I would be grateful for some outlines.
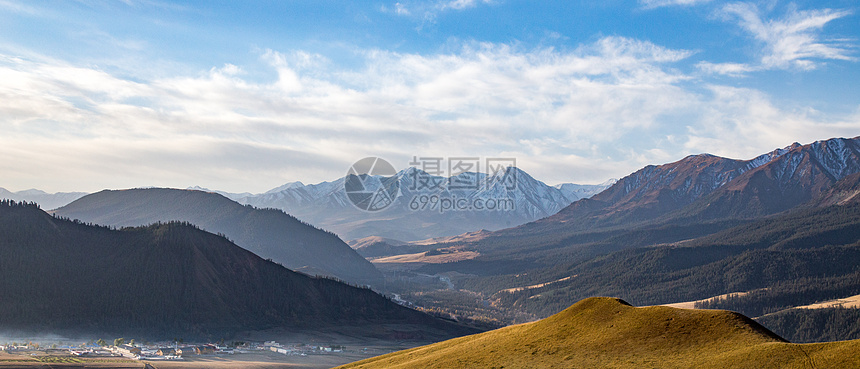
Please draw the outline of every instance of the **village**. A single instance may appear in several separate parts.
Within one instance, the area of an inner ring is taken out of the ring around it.
[[[235,355],[264,352],[270,352],[287,356],[297,356],[320,355],[345,352],[347,347],[340,345],[332,345],[324,346],[299,343],[293,344],[284,344],[274,341],[269,341],[258,343],[235,342],[231,345],[226,345],[209,343],[201,344],[192,344],[177,342],[163,342],[139,344],[131,340],[127,342],[122,338],[114,340],[114,345],[109,345],[104,340],[93,341],[81,344],[72,344],[62,341],[45,345],[37,342],[29,341],[22,343],[15,342],[0,344],[0,352],[35,357],[45,356],[56,357],[66,356],[72,358],[121,358],[135,360],[153,361],[170,360],[183,360],[189,356],[224,355]]]

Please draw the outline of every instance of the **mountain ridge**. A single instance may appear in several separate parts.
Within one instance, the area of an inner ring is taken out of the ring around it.
[[[47,210],[54,209],[65,205],[88,194],[84,192],[67,192],[47,193],[38,189],[34,189],[12,192],[4,188],[0,187],[0,199],[6,199],[15,201],[36,202],[43,208]]]
[[[382,275],[368,262],[332,233],[318,229],[280,210],[274,209],[260,209],[237,203],[219,194],[190,190],[152,188],[150,189],[107,190],[86,196],[54,211],[58,215],[91,223],[121,227],[128,226],[142,226],[157,222],[164,222],[173,220],[187,221],[211,232],[224,234],[241,246],[265,258],[269,258],[289,268],[313,275],[317,274],[331,276],[360,285],[378,285],[382,280]]]
[[[576,206],[569,206],[550,217],[539,220],[549,222],[562,220],[568,222],[573,220],[582,221],[588,218],[596,218],[600,219],[613,218],[613,223],[618,223],[620,219],[626,222],[633,222],[647,220],[687,206],[721,188],[745,173],[765,165],[801,146],[797,142],[784,148],[777,149],[748,160],[729,159],[709,154],[690,155],[675,162],[659,165],[649,165],[617,181],[614,185],[590,198],[595,201],[586,214],[579,214]],[[594,220],[586,223],[593,224]]]
[[[708,154],[690,155],[678,161],[657,166],[649,165],[617,181],[614,185],[590,198],[575,201],[554,215],[521,225],[492,232],[487,238],[493,240],[504,237],[521,239],[533,235],[552,233],[567,235],[579,232],[651,226],[680,225],[698,222],[743,221],[781,212],[813,200],[846,176],[860,172],[860,136],[851,139],[837,138],[802,145],[797,143],[745,160],[723,158]],[[836,170],[838,178],[828,177],[813,169],[819,157],[832,158],[834,151],[847,152],[848,157],[839,162],[843,164]],[[806,165],[792,172],[809,176],[805,178],[773,175],[786,167],[785,163],[793,161]],[[792,187],[786,182],[793,179],[808,181],[803,185]],[[787,189],[797,192],[791,199],[786,199],[783,192]],[[744,190],[761,192],[761,194],[739,196]],[[750,207],[747,202],[753,201],[770,205]],[[828,143],[836,143],[829,146],[838,150],[827,151]],[[783,191],[766,191],[775,188]]]

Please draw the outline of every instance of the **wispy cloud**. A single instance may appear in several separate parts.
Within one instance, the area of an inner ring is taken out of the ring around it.
[[[5,0],[0,0],[0,7],[8,11],[26,14],[31,15],[39,15],[40,11],[32,7],[16,2]]]
[[[132,7],[149,7],[161,9],[171,11],[187,11],[193,9],[189,6],[169,2],[153,0],[121,0],[125,5]]]
[[[492,3],[492,0],[446,0],[438,2],[437,7],[441,10],[449,9],[453,9],[457,10],[475,7],[480,3],[485,3],[487,4]]]
[[[755,4],[747,3],[732,3],[724,6],[721,11],[724,18],[730,20],[736,20],[741,27],[764,45],[760,61],[760,69],[796,69],[807,70],[816,68],[825,60],[857,60],[852,54],[856,47],[853,40],[837,39],[828,39],[822,36],[822,30],[829,22],[851,15],[851,11],[845,10],[822,9],[816,10],[801,10],[791,7],[783,18],[767,19]]]
[[[394,10],[395,14],[402,15],[410,15],[411,13],[407,7],[403,4],[398,2],[394,4]]]
[[[434,22],[438,15],[444,12],[462,10],[476,7],[481,4],[492,4],[495,0],[404,0],[394,3],[390,8],[384,5],[381,9],[385,12],[392,12],[397,15],[404,16],[415,17],[419,18],[422,23]]]
[[[708,74],[717,74],[738,77],[742,76],[749,72],[760,70],[761,68],[746,64],[740,63],[733,63],[729,62],[725,63],[714,63],[703,61],[696,64],[696,67],[700,70]]]
[[[766,151],[767,147],[776,148],[783,147],[793,142],[809,143],[815,140],[837,137],[855,137],[860,123],[860,114],[844,116],[832,116],[808,107],[781,108],[767,95],[754,89],[714,85],[705,86],[709,92],[706,103],[700,105],[701,113],[698,123],[687,126],[685,146],[692,152],[706,152],[714,154],[739,158],[751,158],[759,153]]]
[[[702,4],[709,2],[713,0],[640,0],[639,2],[644,8],[649,9],[671,6],[690,6]]]

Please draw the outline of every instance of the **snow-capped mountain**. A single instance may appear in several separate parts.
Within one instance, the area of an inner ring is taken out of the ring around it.
[[[398,199],[401,206],[413,207],[417,201],[423,206],[422,195],[438,196],[439,198],[464,199],[471,204],[479,200],[486,204],[500,200],[512,200],[509,204],[496,205],[498,211],[511,211],[521,217],[538,219],[553,214],[574,200],[559,190],[535,179],[525,172],[515,167],[510,167],[505,170],[490,175],[483,173],[464,173],[448,178],[433,176],[414,168],[409,168],[398,173],[401,187],[401,195]],[[439,184],[436,188],[420,188],[415,182],[423,182]],[[422,210],[437,210],[430,203]]]
[[[600,184],[594,185],[588,185],[569,183],[564,183],[553,186],[560,190],[568,198],[576,200],[585,198],[589,198],[605,190],[613,185],[617,182],[617,179],[610,179]]]
[[[296,182],[291,182],[270,190],[265,193],[275,193],[291,189],[296,188],[304,187],[305,185],[300,181],[294,181]]]
[[[713,219],[729,216],[744,217],[762,216],[787,210],[812,200],[827,191],[835,184],[844,178],[860,172],[860,137],[848,139],[838,138],[821,141],[817,141],[807,145],[793,144],[772,157],[770,161],[747,171],[703,200],[700,204],[687,212],[700,218]]]
[[[217,190],[213,190],[206,188],[198,186],[194,186],[186,188],[188,190],[192,190],[206,192],[216,193],[235,201],[240,198],[243,198],[248,196],[252,196],[253,194],[248,192],[242,193],[231,193]]]
[[[588,200],[575,202],[555,215],[540,222],[547,223],[558,221],[583,225],[599,224],[605,220],[616,224],[666,217],[674,219],[708,219],[757,217],[789,209],[810,200],[846,176],[860,172],[860,137],[847,139],[836,138],[804,145],[796,143],[749,160],[735,160],[707,154],[692,155],[676,162],[657,166],[649,165],[623,178],[611,187]]]
[[[605,187],[601,185],[584,185],[566,184],[559,187],[549,186],[516,167],[511,167],[492,173],[462,173],[453,177],[434,176],[411,166],[396,173],[397,189],[396,196],[389,207],[377,212],[360,211],[352,204],[344,186],[345,177],[333,181],[307,185],[297,182],[289,183],[261,194],[253,195],[224,194],[231,199],[260,208],[278,208],[296,216],[302,220],[331,231],[348,240],[372,236],[388,237],[408,241],[455,235],[480,229],[494,230],[514,226],[552,215],[575,200],[592,195]],[[365,178],[367,187],[377,188],[384,177]]]

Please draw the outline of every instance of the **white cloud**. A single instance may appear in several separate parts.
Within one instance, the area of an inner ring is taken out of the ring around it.
[[[699,124],[689,126],[685,147],[694,152],[704,152],[741,159],[749,159],[770,149],[780,148],[795,142],[806,143],[834,137],[855,137],[860,127],[860,115],[841,117],[829,117],[825,114],[810,108],[799,107],[789,110],[776,106],[766,94],[752,89],[712,85],[708,87],[712,95],[701,107],[703,111]]]
[[[29,6],[18,3],[5,0],[0,0],[0,8],[3,8],[9,11],[31,15],[38,15],[41,13],[36,9]]]
[[[660,7],[673,6],[690,6],[702,4],[710,2],[712,0],[640,0],[639,3],[647,9],[651,9]]]
[[[722,14],[729,19],[736,19],[741,27],[765,45],[760,62],[762,67],[768,69],[787,69],[794,68],[803,70],[814,69],[824,60],[857,60],[851,54],[855,46],[845,40],[827,40],[822,37],[821,32],[825,25],[834,20],[848,16],[852,12],[845,10],[822,9],[801,11],[791,7],[785,17],[778,19],[765,19],[757,7],[749,3],[731,3],[722,7]]]
[[[812,113],[783,112],[759,92],[714,86],[704,95],[684,86],[695,81],[672,67],[692,55],[690,51],[669,49],[644,41],[609,36],[569,52],[546,48],[526,50],[508,44],[468,43],[455,53],[426,55],[370,50],[360,52],[366,66],[357,70],[340,69],[322,56],[299,51],[262,51],[261,58],[277,75],[272,81],[253,80],[247,66],[228,64],[196,74],[134,82],[101,70],[56,61],[0,57],[0,171],[4,188],[39,187],[48,191],[93,190],[151,185],[182,187],[197,185],[234,191],[263,191],[291,180],[313,182],[338,178],[354,159],[377,154],[403,167],[412,156],[515,156],[523,169],[550,183],[573,181],[597,183],[611,177],[622,176],[642,166],[679,158],[692,151],[738,156],[767,151],[815,131],[816,137],[860,128],[855,118],[844,118],[838,125]]]
[[[396,14],[401,15],[410,15],[410,12],[408,8],[401,3],[397,2],[399,3],[395,3],[394,10]]]
[[[709,74],[718,74],[739,77],[737,76],[742,76],[749,72],[760,70],[761,69],[747,64],[735,63],[712,63],[703,61],[696,64],[697,69]]]
[[[441,10],[449,9],[453,9],[458,10],[475,7],[480,3],[485,3],[487,4],[492,3],[492,0],[447,0],[438,2],[437,8]]]

